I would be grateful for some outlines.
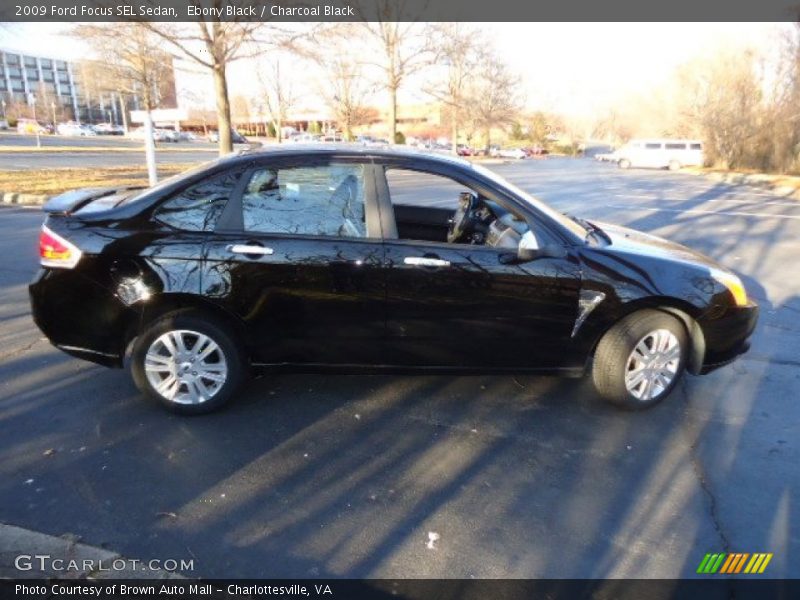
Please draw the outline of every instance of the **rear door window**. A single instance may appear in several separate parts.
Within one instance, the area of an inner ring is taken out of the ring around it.
[[[243,223],[246,232],[318,236],[349,237],[368,237],[365,219],[364,165],[332,163],[320,166],[304,166],[280,168],[267,167],[256,169],[251,175],[242,195]]]

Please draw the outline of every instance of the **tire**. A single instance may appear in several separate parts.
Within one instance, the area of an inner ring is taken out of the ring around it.
[[[681,168],[681,164],[676,160],[671,160],[668,165],[668,169],[671,171],[676,171],[680,169]]]
[[[641,410],[653,406],[666,398],[678,383],[685,369],[689,345],[685,327],[677,318],[657,310],[642,310],[628,316],[608,330],[599,342],[595,354],[592,375],[595,387],[600,396],[616,405],[629,410]],[[659,345],[663,348],[654,356],[647,354]]]
[[[626,159],[620,159],[618,163],[619,167],[622,169],[628,169],[632,166],[630,160]]]
[[[148,326],[134,342],[131,357],[131,373],[136,386],[148,397],[157,400],[167,409],[178,414],[187,415],[205,414],[220,409],[232,399],[245,380],[247,372],[245,355],[229,329],[217,320],[203,313],[192,311],[179,311],[163,316]],[[179,348],[182,340],[185,352]],[[159,383],[164,387],[159,390]]]

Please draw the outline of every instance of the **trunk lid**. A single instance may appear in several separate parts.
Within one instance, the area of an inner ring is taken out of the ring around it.
[[[43,205],[43,211],[49,214],[58,215],[70,215],[94,213],[113,208],[135,191],[143,188],[143,186],[119,186],[117,187],[107,187],[85,188],[70,191],[53,197]]]

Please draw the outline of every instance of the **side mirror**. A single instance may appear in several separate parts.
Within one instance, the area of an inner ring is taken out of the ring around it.
[[[539,243],[534,233],[530,229],[523,234],[520,240],[517,253],[517,258],[519,262],[526,262],[536,259],[541,253]]]
[[[566,257],[566,251],[560,246],[549,244],[544,246],[540,246],[535,234],[529,230],[521,238],[516,253],[508,253],[500,256],[500,263],[508,265],[526,263],[541,257],[560,258]]]

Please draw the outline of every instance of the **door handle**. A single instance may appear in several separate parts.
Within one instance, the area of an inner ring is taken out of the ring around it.
[[[252,255],[272,255],[274,251],[271,248],[258,245],[238,244],[234,244],[227,247],[228,251],[235,254]]]
[[[437,258],[425,257],[404,257],[404,264],[413,266],[436,267],[449,267],[451,263],[449,261]]]

